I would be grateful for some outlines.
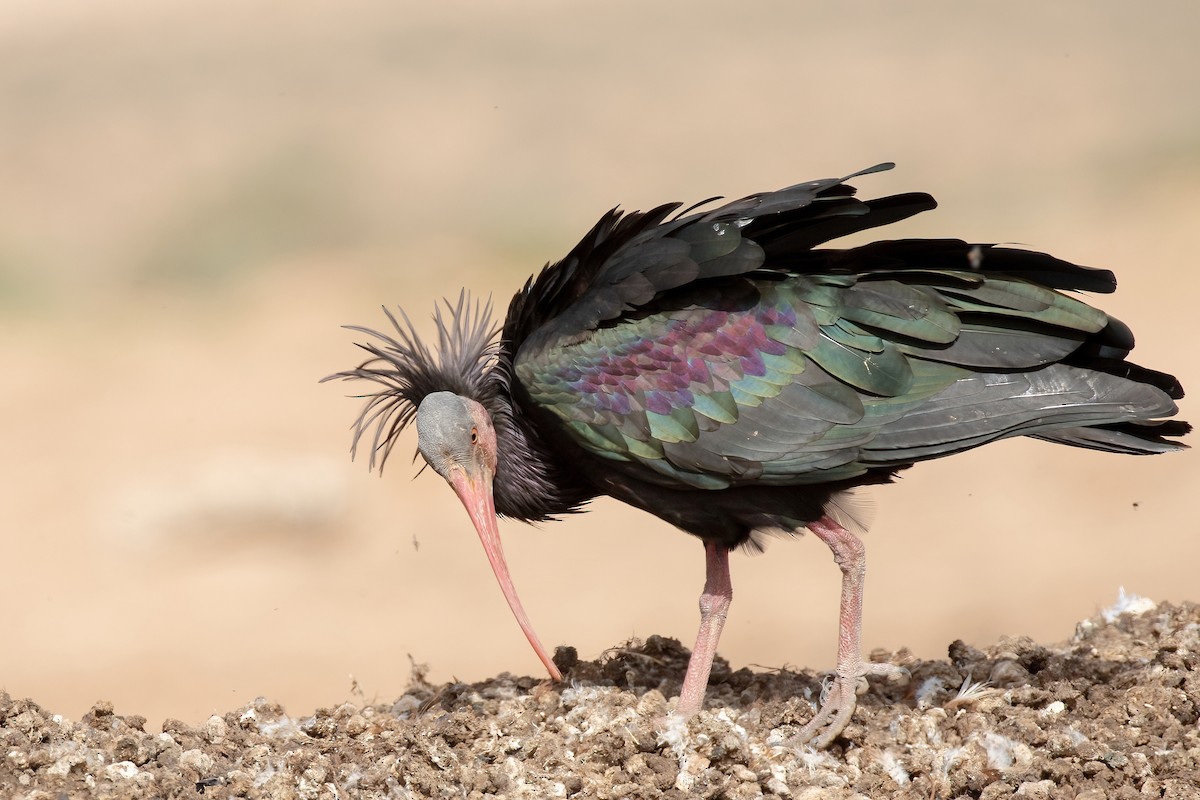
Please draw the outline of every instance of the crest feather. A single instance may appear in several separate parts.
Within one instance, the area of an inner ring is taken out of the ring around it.
[[[379,391],[356,396],[367,400],[353,426],[352,457],[356,455],[361,441],[372,428],[369,467],[378,465],[381,472],[399,435],[412,421],[422,400],[432,392],[447,391],[482,402],[489,393],[486,377],[497,356],[496,329],[491,320],[491,301],[472,303],[469,293],[464,290],[453,305],[443,299],[444,308],[436,306],[433,317],[437,332],[437,350],[433,350],[420,338],[406,313],[397,307],[399,318],[384,306],[383,310],[391,324],[392,332],[383,332],[360,326],[344,326],[349,329],[372,337],[376,340],[357,344],[372,356],[356,368],[327,376],[321,380],[367,380],[380,385]]]

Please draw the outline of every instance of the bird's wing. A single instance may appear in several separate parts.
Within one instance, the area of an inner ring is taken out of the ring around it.
[[[746,200],[631,235],[598,266],[576,262],[577,270],[591,270],[596,286],[568,291],[569,276],[550,277],[559,311],[526,336],[513,361],[513,371],[529,401],[549,411],[583,448],[663,484],[718,488],[744,483],[791,484],[837,480],[947,454],[1010,435],[1031,434],[1075,444],[1141,452],[1173,446],[1138,425],[1175,412],[1165,380],[1154,380],[1122,360],[1133,342],[1125,326],[1055,288],[1113,289],[1112,273],[1078,267],[1039,253],[948,240],[879,242],[850,250],[812,250],[813,245],[867,225],[872,214],[901,219],[922,201],[912,195],[859,204],[840,182],[816,183]],[[1079,431],[1094,425],[1110,426],[1103,436],[1082,436]],[[815,210],[828,197],[830,214]]]
[[[738,279],[692,290],[677,306],[597,329],[592,336],[516,361],[516,375],[532,401],[553,413],[581,446],[595,454],[637,468],[647,480],[720,489],[741,483],[792,484],[848,479],[874,468],[895,467],[961,450],[1006,436],[1169,415],[1175,407],[1160,388],[1063,362],[1089,340],[1102,341],[1109,319],[1101,312],[1063,294],[1009,277],[987,277],[966,270],[884,277],[837,275],[798,276],[784,281]],[[1122,347],[1118,328],[1103,347]]]
[[[677,202],[626,215],[614,210],[605,215],[564,259],[546,268],[513,298],[502,333],[507,349],[534,351],[587,337],[599,327],[653,305],[663,294],[695,283],[772,268],[761,241],[779,242],[777,249],[799,252],[838,237],[893,222],[936,207],[933,198],[923,193],[903,194],[865,202],[853,197],[855,191],[845,180],[894,167],[887,162],[846,177],[805,182],[777,191],[752,195],[708,211],[667,219],[681,207]],[[757,231],[754,237],[744,234],[748,227]]]

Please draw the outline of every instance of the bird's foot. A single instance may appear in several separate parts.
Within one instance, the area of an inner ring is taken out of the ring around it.
[[[820,706],[815,715],[788,743],[793,746],[808,745],[816,749],[824,749],[846,728],[850,721],[857,702],[857,697],[868,690],[867,675],[882,675],[893,681],[905,680],[909,675],[908,669],[888,663],[865,663],[852,673],[837,675],[823,687]]]

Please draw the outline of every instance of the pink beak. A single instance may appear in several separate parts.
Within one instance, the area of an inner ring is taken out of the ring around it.
[[[557,681],[562,681],[562,675],[536,634],[524,610],[510,576],[499,535],[490,476],[473,478],[460,468],[451,470],[449,482],[466,509],[476,529],[494,574],[508,604],[522,631],[552,678]]]

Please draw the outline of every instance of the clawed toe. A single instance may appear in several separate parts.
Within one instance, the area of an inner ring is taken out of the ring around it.
[[[866,675],[883,676],[894,682],[907,679],[911,675],[907,669],[890,663],[867,663],[862,665],[861,674],[836,676],[823,684],[819,707],[814,717],[788,742],[793,746],[810,746],[816,749],[824,749],[843,732],[850,722],[857,703],[857,697],[865,693],[869,687]]]
[[[816,749],[825,749],[848,725],[856,705],[861,683],[864,687],[866,682],[862,677],[838,676],[823,689],[820,707],[814,716],[788,743],[793,746],[810,746]]]
[[[886,677],[889,682],[896,683],[901,683],[906,682],[911,679],[911,671],[905,667],[886,662],[879,663],[873,662],[863,663],[864,675],[873,675]]]

